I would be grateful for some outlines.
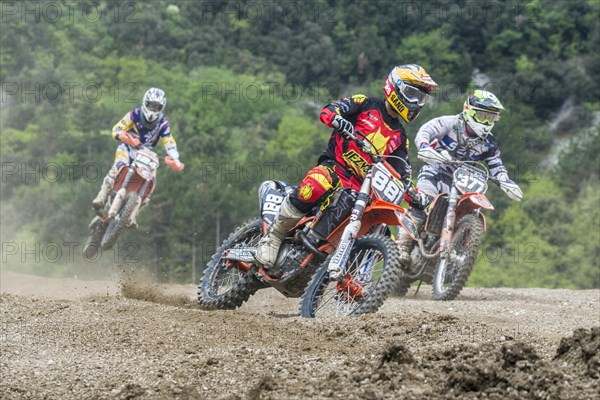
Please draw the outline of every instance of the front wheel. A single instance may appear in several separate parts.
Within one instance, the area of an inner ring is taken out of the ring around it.
[[[87,240],[83,248],[83,255],[87,260],[92,259],[96,256],[98,252],[101,247],[101,242],[107,226],[101,222],[93,226],[91,235]]]
[[[109,223],[103,236],[101,242],[101,250],[107,250],[112,248],[117,241],[122,231],[131,220],[133,213],[138,209],[139,195],[135,192],[129,192],[126,196],[120,209],[115,216]]]
[[[401,275],[398,280],[398,281],[392,290],[391,295],[394,297],[403,297],[407,294],[410,289],[412,285],[413,280],[407,277],[403,274],[401,274]]]
[[[483,224],[480,217],[476,215],[470,214],[460,219],[456,225],[452,239],[451,248],[450,252],[446,260],[440,259],[433,279],[433,298],[436,300],[451,300],[455,299],[462,289],[468,278],[476,261],[478,252],[481,242],[483,231]]]
[[[328,268],[329,258],[321,265],[309,283],[302,297],[300,309],[301,316],[309,318],[335,316],[345,316],[376,312],[390,293],[400,272],[399,256],[396,244],[386,236],[369,234],[356,240],[353,247],[346,265],[346,275],[339,281],[330,281],[327,269]]]
[[[256,247],[262,235],[260,218],[243,224],[230,235],[217,250],[207,266],[198,289],[198,301],[203,309],[234,309],[240,306],[259,289],[263,287],[262,283],[257,279],[251,271],[243,272],[237,269],[233,263],[221,258],[224,251],[238,247]]]

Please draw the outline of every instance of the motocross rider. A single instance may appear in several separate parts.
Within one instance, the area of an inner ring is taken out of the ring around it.
[[[175,172],[183,171],[184,165],[179,159],[179,155],[175,141],[170,132],[169,124],[163,113],[166,105],[167,99],[163,90],[154,87],[148,89],[143,96],[142,104],[126,114],[112,129],[112,137],[121,142],[117,148],[113,165],[104,179],[99,192],[92,202],[93,209],[99,210],[103,207],[113,187],[118,170],[132,161],[137,147],[143,145],[155,147],[160,137],[168,155],[165,158],[165,164]],[[145,206],[150,201],[148,196],[141,206]],[[138,228],[135,219],[131,222],[133,228]]]
[[[408,163],[408,139],[404,128],[400,120],[410,123],[419,115],[421,109],[431,98],[429,93],[437,89],[437,85],[423,68],[415,64],[396,66],[388,76],[383,88],[385,99],[373,98],[358,94],[338,100],[324,107],[319,118],[327,126],[334,129],[329,140],[328,146],[318,160],[317,165],[309,171],[296,190],[286,197],[282,203],[279,213],[269,231],[259,242],[255,257],[271,275],[276,274],[273,270],[282,241],[289,230],[315,206],[321,203],[339,186],[359,190],[366,173],[366,167],[372,163],[372,154],[363,151],[354,141],[346,136],[359,130],[374,146],[372,150],[380,154],[399,156]],[[390,157],[389,162],[400,174],[406,180],[410,179],[410,167],[399,160]]]
[[[500,186],[512,200],[520,201],[522,197],[522,192],[518,185],[509,178],[507,171],[500,157],[500,150],[491,130],[500,117],[500,113],[504,108],[496,96],[490,92],[482,90],[475,90],[465,101],[462,113],[456,115],[444,116],[432,119],[423,125],[419,130],[415,138],[415,142],[419,149],[417,154],[418,158],[426,162],[419,172],[417,184],[417,191],[428,198],[421,202],[425,207],[414,207],[409,211],[418,230],[426,220],[426,206],[438,193],[449,193],[456,165],[445,163],[454,159],[476,161],[480,160],[486,163],[492,178],[510,184]],[[403,228],[397,241],[400,251],[400,262],[405,265],[410,262],[410,254],[414,242]]]

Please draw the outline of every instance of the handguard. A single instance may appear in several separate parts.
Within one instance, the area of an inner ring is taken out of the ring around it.
[[[517,201],[521,201],[521,200],[523,196],[522,190],[520,188],[516,183],[511,180],[507,180],[505,181],[499,181],[498,184],[501,189],[507,194],[507,196],[513,200]]]
[[[175,172],[179,172],[183,170],[185,166],[181,161],[177,160],[174,159],[169,156],[165,156],[165,162],[169,168]]]
[[[417,157],[423,161],[428,164],[436,164],[448,162],[452,160],[451,156],[447,152],[443,153],[439,152],[434,149],[430,147],[423,147],[417,152]]]

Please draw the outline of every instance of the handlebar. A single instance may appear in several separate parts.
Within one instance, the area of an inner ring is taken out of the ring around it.
[[[135,147],[131,146],[129,147],[131,147],[137,151],[142,150],[148,150],[156,154],[156,153],[152,148],[152,147],[145,144],[139,143],[141,144]],[[158,154],[157,156],[158,160],[163,163],[166,162],[166,157],[158,157]]]
[[[440,162],[443,164],[449,164],[468,169],[481,174],[485,176],[489,180],[495,181],[495,178],[490,177],[488,168],[486,164],[481,161],[477,160],[461,160],[453,156],[453,155],[446,151],[446,152],[451,158],[451,160]]]
[[[363,139],[358,138],[357,136],[349,132],[347,132],[341,133],[344,135],[355,142],[363,151],[368,152],[370,153],[373,146],[372,142],[370,142],[362,132],[358,130],[354,131],[363,137]]]
[[[370,154],[372,158],[376,161],[384,160],[388,158],[395,158],[401,161],[408,169],[410,175],[407,180],[407,181],[411,182],[411,187],[413,182],[409,180],[412,178],[412,171],[410,165],[407,161],[402,158],[398,156],[388,155],[379,154],[379,152],[373,153],[371,149],[376,149],[373,143],[359,130],[355,130],[355,133],[362,136],[362,140],[355,135],[350,133],[344,132],[343,135],[345,135],[350,139],[354,141],[361,149],[363,151]]]
[[[129,145],[132,148],[137,151],[146,150],[153,153],[154,156],[161,162],[166,164],[171,169],[176,172],[180,172],[184,168],[184,164],[177,160],[174,160],[177,167],[175,170],[167,160],[168,155],[165,157],[159,157],[150,145],[140,142],[136,147]],[[139,139],[139,135],[134,132],[127,132],[134,136]]]

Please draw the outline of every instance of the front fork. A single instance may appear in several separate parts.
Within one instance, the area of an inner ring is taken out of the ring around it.
[[[451,244],[455,223],[457,202],[460,197],[459,193],[456,187],[453,185],[449,195],[449,203],[441,234],[439,247],[440,261],[438,267],[441,270],[445,269],[446,264],[448,260],[451,249]]]
[[[117,192],[109,209],[107,217],[110,219],[114,218],[121,206],[126,194],[126,190],[129,183],[132,177],[135,172],[135,168],[129,168],[129,169],[121,187]]]
[[[363,182],[350,216],[348,225],[345,227],[338,245],[329,263],[328,268],[330,279],[337,280],[344,276],[346,264],[361,226],[361,220],[365,210],[371,189],[371,182],[372,178],[370,173],[366,173],[368,174]]]

